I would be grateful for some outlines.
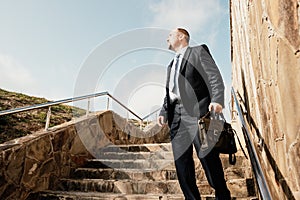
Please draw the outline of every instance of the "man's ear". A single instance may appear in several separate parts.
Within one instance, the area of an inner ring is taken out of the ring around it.
[[[184,34],[179,32],[178,38],[181,40],[184,40],[185,38]]]

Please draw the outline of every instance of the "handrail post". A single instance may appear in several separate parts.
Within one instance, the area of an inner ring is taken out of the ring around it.
[[[110,98],[108,96],[107,101],[107,106],[106,110],[110,110],[109,109]]]
[[[88,116],[90,108],[90,98],[88,98],[87,110],[86,111],[86,116]]]
[[[144,122],[143,120],[140,120],[140,130],[143,130],[143,126]]]
[[[51,106],[49,106],[48,109],[46,119],[45,130],[48,130],[50,124],[51,112]]]
[[[231,106],[230,104],[231,110],[230,109],[231,113],[231,118],[232,122],[238,121],[237,120],[237,116],[238,114],[236,108],[235,110],[235,106],[234,97],[232,93],[231,98]]]

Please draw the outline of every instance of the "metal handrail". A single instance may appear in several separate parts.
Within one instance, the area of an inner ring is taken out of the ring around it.
[[[38,104],[30,106],[23,107],[10,109],[8,110],[0,111],[0,116],[4,115],[17,113],[21,112],[28,111],[41,108],[50,107],[56,105],[62,104],[64,103],[68,103],[72,102],[86,99],[90,98],[94,98],[100,96],[108,95],[108,92],[100,92],[102,93],[98,93],[87,95],[71,98],[55,101],[43,103],[42,104]]]
[[[50,121],[51,110],[51,106],[73,102],[82,100],[87,99],[94,98],[107,95],[108,97],[112,99],[116,102],[133,115],[143,122],[143,121],[153,114],[158,111],[159,110],[157,110],[142,118],[130,109],[117,99],[108,92],[106,91],[107,92],[103,92],[86,95],[76,97],[72,98],[69,98],[61,100],[43,103],[30,106],[23,107],[0,111],[0,116],[5,115],[28,111],[36,109],[45,108],[47,107],[48,109],[46,121],[45,129],[48,129]],[[87,115],[89,112],[89,101],[88,104]],[[108,110],[108,105],[107,108]]]
[[[142,121],[144,120],[140,117],[130,109],[127,107],[122,103],[110,94],[108,92],[107,95],[119,104],[128,111],[140,120]]]
[[[142,122],[143,121],[152,115],[161,110],[161,107],[157,109],[150,113],[144,117],[142,118]]]
[[[246,144],[252,167],[255,177],[258,187],[262,199],[271,200],[271,196],[269,188],[267,184],[266,179],[263,172],[253,143],[250,136],[250,132],[243,117],[243,114],[241,110],[240,105],[238,101],[233,86],[231,90],[231,91],[237,110],[242,126],[242,128]]]

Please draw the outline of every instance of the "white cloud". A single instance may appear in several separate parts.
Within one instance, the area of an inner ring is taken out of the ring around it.
[[[163,99],[165,92],[165,67],[158,65],[150,65],[140,66],[136,68],[129,71],[117,80],[114,89],[111,94],[131,109],[137,114],[141,117],[143,117],[162,105]],[[114,106],[114,110],[118,110],[118,113],[121,114],[126,110],[122,109],[119,111],[118,106]]]
[[[220,17],[224,12],[220,3],[220,1],[216,0],[209,0],[211,1],[203,0],[191,0],[187,1],[183,0],[166,0],[162,1],[158,1],[157,3],[151,4],[150,9],[153,13],[155,17],[150,24],[151,26],[160,27],[171,29],[178,27],[182,27],[187,29],[191,32],[198,33],[208,29],[207,28],[218,21]]]
[[[155,110],[161,107],[162,105],[165,92],[165,87],[163,84],[151,83],[147,83],[143,85],[142,85],[130,94],[128,105],[130,108],[134,108],[135,112],[136,110],[140,116],[143,117],[149,114]]]
[[[0,70],[1,74],[0,79],[0,87],[8,90],[12,89],[13,91],[20,92],[24,92],[30,90],[35,86],[35,82],[34,79],[29,71],[20,63],[13,57],[9,55],[0,55]]]
[[[0,88],[10,91],[23,93],[24,94],[45,98],[49,100],[56,100],[61,99],[68,98],[72,96],[73,88],[73,80],[75,80],[76,71],[72,70],[77,66],[70,65],[60,64],[56,66],[49,66],[44,65],[42,69],[35,67],[33,64],[29,67],[24,65],[20,62],[14,57],[10,55],[6,55],[0,54]]]

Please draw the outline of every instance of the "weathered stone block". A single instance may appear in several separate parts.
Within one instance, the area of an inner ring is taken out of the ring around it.
[[[14,149],[11,153],[6,162],[7,167],[5,171],[5,176],[7,179],[8,180],[14,182],[17,186],[20,181],[22,177],[24,168],[25,156],[25,147],[21,147],[21,148]]]
[[[39,138],[29,143],[26,149],[26,157],[34,159],[38,161],[42,161],[46,160],[51,153],[52,151],[51,141],[49,135],[46,135]]]
[[[30,158],[26,158],[25,160],[24,167],[24,172],[22,176],[22,184],[23,184],[27,185],[25,186],[31,188],[35,187],[36,181],[39,174],[39,170],[41,163],[38,161]]]
[[[103,132],[107,134],[112,132],[113,126],[113,116],[112,112],[107,112],[103,113],[103,114],[99,116],[100,126],[103,131]]]
[[[63,150],[63,149],[65,150],[69,150],[68,146],[65,145],[68,144],[68,141],[70,137],[68,128],[63,128],[65,129],[59,131],[61,132],[57,134],[54,133],[52,137],[53,137],[51,143],[52,141],[53,151],[55,152],[59,152]]]

